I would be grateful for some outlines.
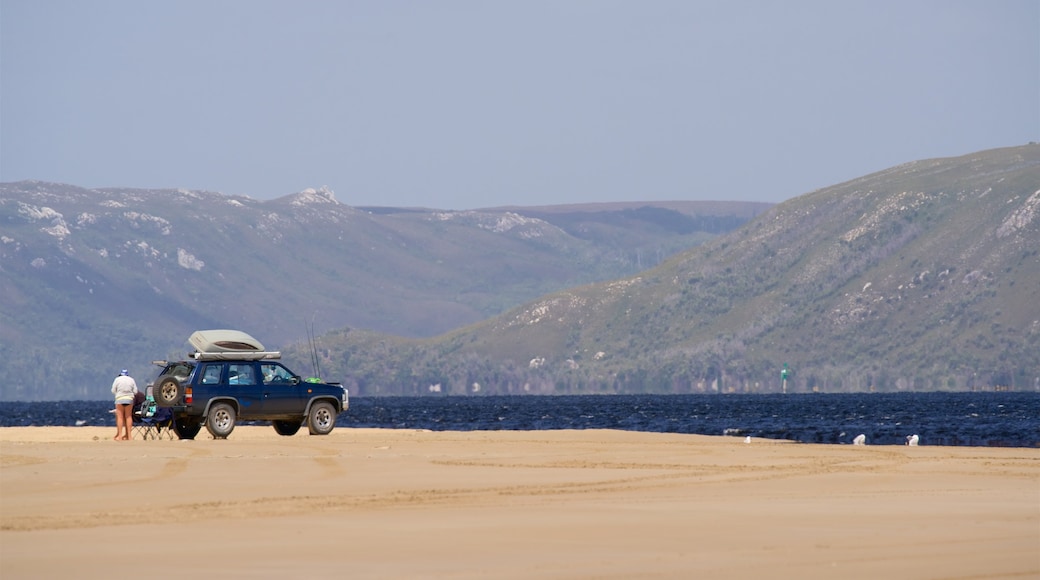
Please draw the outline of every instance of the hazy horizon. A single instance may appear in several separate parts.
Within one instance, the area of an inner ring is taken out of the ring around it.
[[[1040,140],[1040,4],[1032,0],[891,2],[759,1],[726,2],[656,1],[386,2],[195,0],[161,3],[122,0],[0,0],[0,182],[34,179],[90,187],[188,188],[267,199],[326,185],[349,205],[421,206],[447,209],[624,201],[713,200],[777,202],[911,160],[959,155]]]

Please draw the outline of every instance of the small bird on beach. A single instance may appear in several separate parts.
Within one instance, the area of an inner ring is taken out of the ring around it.
[[[751,443],[751,436],[749,435],[750,436],[746,436],[744,442],[747,444]]]
[[[919,437],[917,434],[913,434],[906,437],[906,445],[911,446],[918,446],[919,442]]]
[[[853,440],[853,444],[856,445],[865,445],[866,443],[866,435],[864,434],[858,434]]]

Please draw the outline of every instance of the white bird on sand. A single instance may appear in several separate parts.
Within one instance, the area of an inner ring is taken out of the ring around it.
[[[75,421],[75,425],[78,426],[82,426],[86,424],[87,422],[87,420],[80,419]]]
[[[751,436],[749,435],[750,436],[746,436],[744,442],[747,444],[751,443]]]
[[[866,438],[865,434],[858,434],[853,440],[853,444],[856,445],[865,445],[866,443]]]
[[[906,437],[906,444],[910,446],[918,446],[919,442],[919,436],[916,434],[914,434]]]

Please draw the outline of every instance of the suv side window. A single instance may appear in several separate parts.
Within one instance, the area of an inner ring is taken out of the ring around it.
[[[264,385],[275,384],[291,384],[293,379],[293,374],[284,367],[279,364],[273,363],[265,363],[260,365],[263,378]]]
[[[229,374],[228,383],[240,385],[255,385],[256,381],[254,369],[254,365],[250,363],[242,364],[229,364]]]
[[[182,381],[184,381],[188,379],[194,369],[194,365],[190,363],[180,362],[170,364],[163,370],[161,374],[170,374]]]
[[[202,373],[202,379],[201,384],[211,385],[212,384],[219,384],[223,364],[217,363],[219,364],[207,364],[203,366]]]

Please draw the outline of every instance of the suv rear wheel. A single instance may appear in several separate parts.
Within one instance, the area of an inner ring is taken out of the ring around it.
[[[308,415],[308,424],[310,435],[327,435],[332,431],[335,425],[336,415],[334,408],[329,402],[322,402],[313,403]]]
[[[235,426],[236,414],[234,407],[227,403],[216,403],[211,407],[206,420],[206,427],[210,434],[216,439],[226,439],[228,435],[232,432]]]
[[[202,426],[201,422],[195,420],[178,418],[173,421],[173,429],[179,439],[191,440],[195,438]]]
[[[291,421],[275,420],[273,423],[273,427],[278,434],[284,436],[291,436],[296,434],[299,430],[301,426],[301,421]]]

